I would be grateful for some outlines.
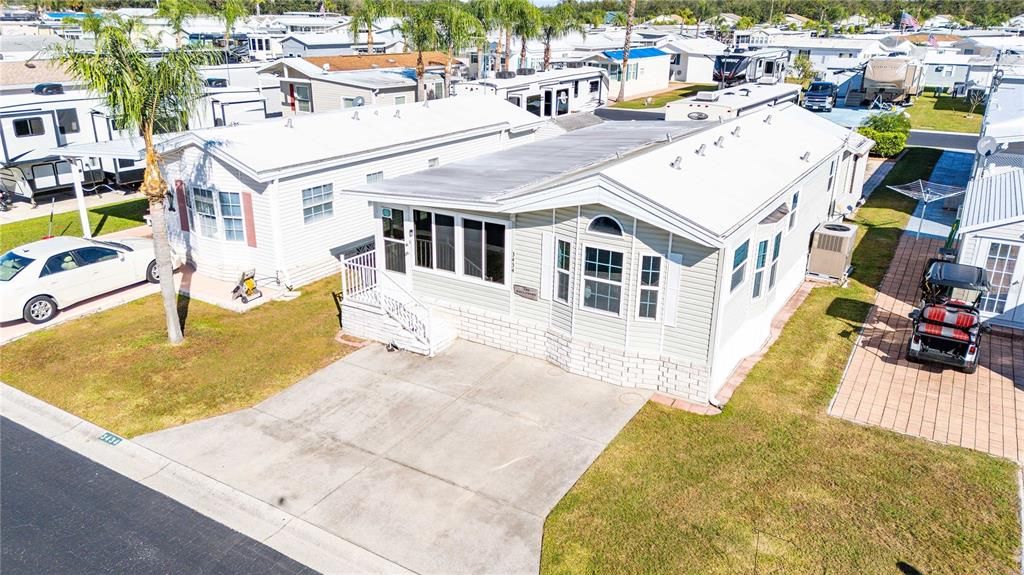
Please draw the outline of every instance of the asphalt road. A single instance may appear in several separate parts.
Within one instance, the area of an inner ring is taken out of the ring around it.
[[[911,130],[907,144],[911,146],[934,148],[970,152],[975,152],[979,134],[938,132],[917,130]]]
[[[5,418],[0,419],[0,522],[4,533],[0,542],[0,561],[5,575],[60,573],[93,574],[268,574],[307,575],[315,572],[281,554],[150,489],[112,471]]]

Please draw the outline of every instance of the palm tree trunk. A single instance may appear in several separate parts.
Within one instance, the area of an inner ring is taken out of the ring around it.
[[[372,23],[369,23],[367,30],[367,54],[374,54],[373,41],[373,36]],[[356,39],[352,40],[356,42]]]
[[[620,83],[617,101],[624,101],[625,97],[625,89],[628,73],[628,62],[630,49],[632,30],[636,4],[636,0],[630,0],[627,16],[627,20],[624,43],[622,64],[620,70]]]
[[[483,78],[484,65],[483,54],[483,49],[481,45],[478,44],[476,54],[477,52],[477,64],[476,73],[477,79]]]
[[[549,69],[551,57],[551,39],[549,36],[545,41],[544,45],[543,72]]]
[[[510,47],[512,39],[510,29],[505,29],[504,57],[504,61],[502,67],[503,71],[508,71],[510,62]]]
[[[519,65],[518,67],[522,68],[526,68],[527,52],[527,38],[522,36],[521,41],[521,49]]]
[[[417,81],[417,101],[421,102],[426,100],[425,85],[424,81],[425,71],[423,60],[423,54],[422,50],[418,50],[417,55],[416,71]]]
[[[176,291],[174,286],[172,258],[167,229],[165,203],[166,187],[159,169],[158,157],[154,148],[150,129],[143,132],[146,146],[146,165],[143,183],[139,189],[149,201],[153,233],[154,250],[160,281],[160,287],[169,342],[174,346],[183,342],[183,334],[178,313]],[[179,206],[179,209],[186,209],[186,206]]]
[[[443,86],[444,93],[439,97],[450,97],[450,91],[451,77],[453,54],[453,49],[451,45],[449,45],[446,55],[446,59],[444,71],[444,88]]]

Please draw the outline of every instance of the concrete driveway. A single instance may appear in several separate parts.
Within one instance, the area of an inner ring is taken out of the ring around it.
[[[550,510],[643,404],[649,394],[617,387],[569,374],[545,362],[460,341],[447,352],[431,359],[405,352],[390,353],[377,344],[358,351],[253,408],[140,437],[138,443],[260,499],[409,570],[419,573],[537,573],[543,521]]]

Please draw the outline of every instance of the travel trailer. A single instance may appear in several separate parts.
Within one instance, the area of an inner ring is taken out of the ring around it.
[[[452,87],[455,96],[495,95],[541,117],[555,117],[575,112],[592,110],[605,101],[608,95],[608,77],[603,69],[590,66],[572,66],[567,68],[536,72],[532,69],[522,69],[502,75],[511,77],[493,78],[458,83]]]
[[[665,117],[666,121],[720,121],[738,117],[767,106],[772,106],[785,102],[797,102],[801,90],[798,85],[783,83],[770,83],[764,81],[760,83],[749,83],[713,91],[700,92],[691,97],[669,103],[666,107]]]
[[[908,103],[922,92],[924,87],[924,66],[920,60],[907,55],[894,55],[872,58],[865,66],[861,90],[849,92],[846,101],[865,105],[877,102],[884,104],[899,104]]]
[[[726,87],[747,82],[755,82],[764,77],[775,77],[781,82],[785,75],[786,65],[790,55],[788,50],[779,48],[767,48],[756,50],[748,50],[741,48],[736,48],[716,57],[712,77],[714,81]]]

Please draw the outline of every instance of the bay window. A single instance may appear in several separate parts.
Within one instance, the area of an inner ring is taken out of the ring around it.
[[[753,284],[753,292],[752,297],[757,300],[762,294],[762,289],[764,270],[767,262],[768,246],[768,240],[763,240],[758,243],[757,253],[755,260],[755,268]]]
[[[749,253],[749,239],[734,250],[734,258],[732,270],[731,283],[730,291],[734,291],[738,286],[742,284],[745,278],[745,268]]]
[[[769,284],[768,288],[769,290],[773,289],[776,282],[778,261],[780,255],[782,234],[781,231],[775,235],[773,243],[772,258],[769,276]]]
[[[599,248],[586,247],[584,262],[584,290],[582,303],[583,307],[616,314],[620,312],[623,265],[623,253]]]
[[[800,193],[798,191],[793,194],[791,202],[789,225],[789,229],[791,230],[795,227],[797,220],[797,210],[799,202],[799,197]]]

